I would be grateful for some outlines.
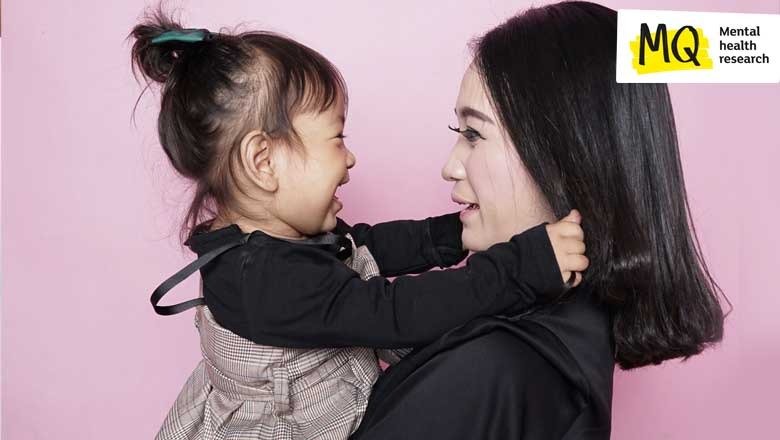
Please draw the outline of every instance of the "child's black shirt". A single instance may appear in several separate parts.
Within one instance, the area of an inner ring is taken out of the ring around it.
[[[462,226],[456,213],[417,221],[407,220],[349,226],[341,220],[333,233],[351,235],[357,247],[367,246],[384,276],[364,280],[326,247],[275,238],[260,231],[245,234],[236,224],[212,231],[201,228],[185,243],[200,256],[236,239],[245,238],[245,243],[226,251],[201,269],[204,301],[219,324],[244,338],[263,345],[303,348],[353,346],[384,348],[416,347],[431,342],[446,331],[479,316],[516,313],[560,291],[563,285],[558,265],[544,225],[539,225],[481,252],[475,252],[461,268],[421,273],[435,267],[446,267],[459,263],[468,253],[462,250],[461,236]],[[386,276],[399,276],[391,282]]]

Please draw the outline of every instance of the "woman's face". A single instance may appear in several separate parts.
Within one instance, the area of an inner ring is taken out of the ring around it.
[[[462,240],[465,247],[473,251],[484,250],[496,243],[507,241],[513,236],[540,223],[554,221],[553,215],[539,189],[522,164],[514,146],[498,121],[486,94],[480,78],[473,65],[466,72],[462,80],[455,110],[460,134],[442,171],[443,178],[454,183],[452,193],[453,202],[466,206],[460,215],[463,226]]]

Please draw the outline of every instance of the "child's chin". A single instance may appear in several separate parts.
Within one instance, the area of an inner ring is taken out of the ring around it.
[[[337,219],[335,214],[329,214],[326,218],[323,223],[322,230],[324,232],[328,232],[334,230],[337,225]]]

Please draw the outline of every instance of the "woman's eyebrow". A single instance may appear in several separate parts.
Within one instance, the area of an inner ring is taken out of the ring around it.
[[[462,118],[472,117],[483,121],[487,123],[493,124],[495,125],[491,118],[479,111],[471,107],[466,106],[455,110],[456,115],[458,115]]]

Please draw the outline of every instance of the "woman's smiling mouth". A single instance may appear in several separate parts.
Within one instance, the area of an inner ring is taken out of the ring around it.
[[[469,217],[477,212],[480,208],[479,204],[469,201],[462,197],[458,195],[453,193],[451,196],[454,202],[460,205],[465,205],[466,207],[460,214],[461,221]]]

